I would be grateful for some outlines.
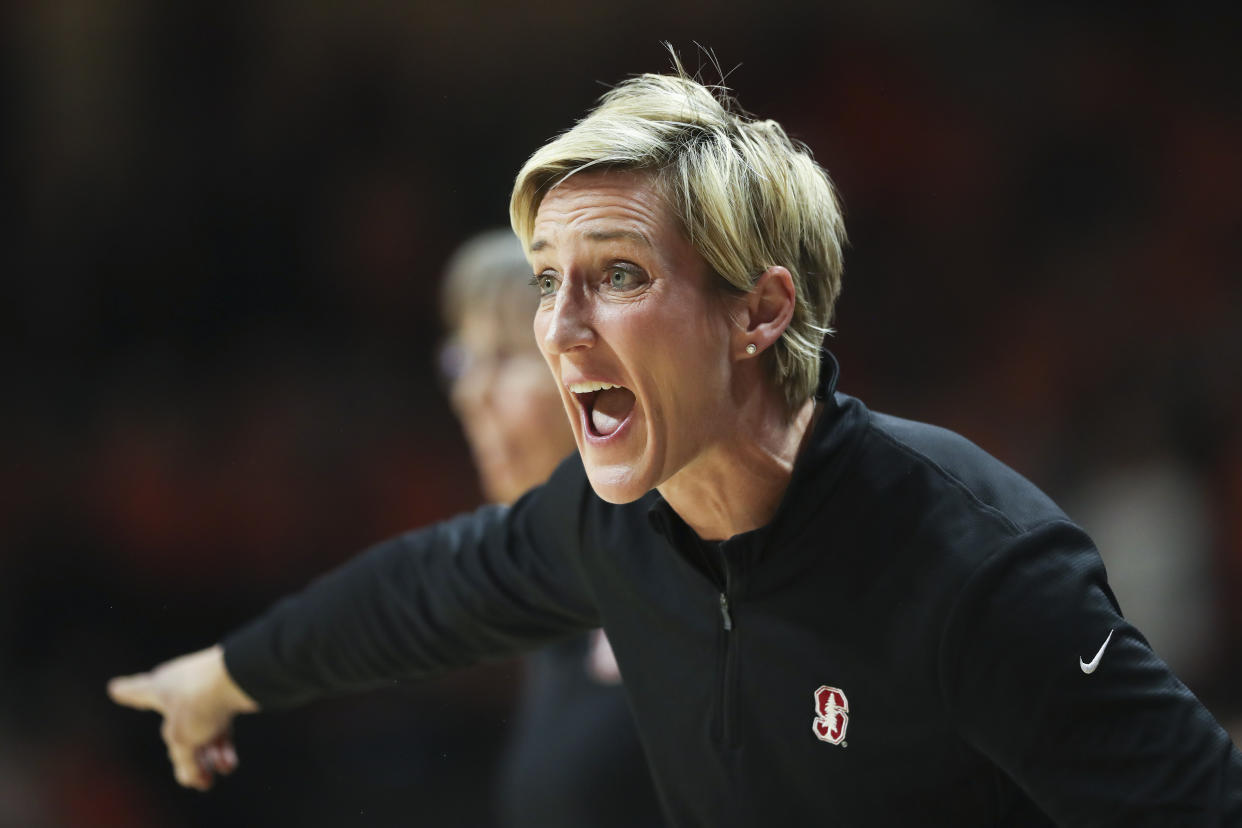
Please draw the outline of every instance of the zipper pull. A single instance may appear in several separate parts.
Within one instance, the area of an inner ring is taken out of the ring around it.
[[[724,631],[731,631],[733,627],[733,623],[730,614],[727,596],[722,592],[719,596],[719,601],[723,624]]]

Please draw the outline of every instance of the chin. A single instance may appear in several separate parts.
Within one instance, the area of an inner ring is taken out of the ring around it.
[[[631,467],[611,465],[607,466],[596,466],[587,461],[585,465],[588,478],[593,490],[602,500],[615,505],[621,505],[635,501],[647,494],[654,486],[647,485],[636,475]]]

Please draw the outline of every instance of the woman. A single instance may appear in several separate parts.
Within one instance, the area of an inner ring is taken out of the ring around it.
[[[872,412],[836,388],[836,362],[818,349],[840,287],[843,226],[828,176],[775,123],[752,121],[681,73],[641,76],[615,87],[589,116],[536,152],[518,175],[511,204],[512,224],[528,250],[540,299],[534,329],[574,430],[579,454],[509,509],[487,509],[384,543],[214,647],[137,682],[165,715],[174,764],[184,784],[206,785],[192,752],[241,710],[282,705],[523,649],[570,631],[603,625],[612,641],[668,820],[679,827],[784,824],[914,825],[1207,824],[1242,819],[1242,758],[1221,729],[1121,616],[1091,541],[1031,484],[956,434]]]
[[[439,362],[478,471],[483,494],[494,503],[510,503],[545,480],[574,445],[572,433],[563,423],[560,398],[531,334],[529,321],[538,301],[529,286],[529,268],[521,248],[510,229],[481,233],[465,243],[451,259],[445,276],[443,314],[449,334]],[[501,823],[512,828],[577,828],[584,825],[635,828],[660,824],[659,810],[612,651],[602,631],[597,630],[547,647],[526,659],[523,691],[512,739],[501,766],[499,804]]]

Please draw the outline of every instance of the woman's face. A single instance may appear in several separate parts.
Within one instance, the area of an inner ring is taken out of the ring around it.
[[[630,502],[687,469],[729,434],[733,372],[731,346],[737,330],[729,318],[727,301],[713,288],[708,264],[682,234],[679,223],[646,173],[608,171],[576,174],[546,194],[537,212],[531,246],[532,265],[541,297],[534,324],[536,339],[552,372],[594,491],[608,502]]]
[[[527,490],[545,481],[561,460],[573,449],[573,439],[562,414],[559,395],[531,335],[523,304],[521,320],[506,320],[502,315],[515,313],[515,308],[501,308],[496,312],[481,310],[467,312],[450,345],[456,362],[451,383],[451,401],[461,422],[475,462],[485,496],[495,502],[511,502]]]

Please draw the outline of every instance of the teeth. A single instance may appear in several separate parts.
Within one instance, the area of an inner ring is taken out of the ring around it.
[[[615,384],[599,382],[570,382],[567,386],[572,393],[579,394],[605,390],[623,387]]]

